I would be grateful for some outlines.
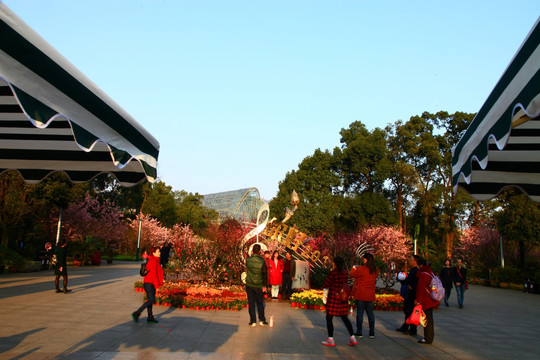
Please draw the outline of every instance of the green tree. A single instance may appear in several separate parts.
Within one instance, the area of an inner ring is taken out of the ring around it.
[[[388,177],[390,173],[390,161],[388,157],[385,131],[377,128],[371,132],[367,130],[364,124],[358,121],[351,123],[348,129],[343,129],[340,131],[342,147],[338,150],[340,161],[339,172],[342,177],[344,192],[358,194],[365,191],[376,192],[381,192],[383,188],[384,182]]]
[[[163,182],[158,180],[152,184],[146,183],[144,187],[146,195],[146,200],[142,209],[143,214],[149,215],[158,220],[165,227],[170,228],[179,222],[178,220],[177,205],[173,190],[171,186],[167,185]]]
[[[439,204],[440,193],[436,185],[440,179],[438,169],[442,165],[443,157],[439,149],[439,143],[433,132],[433,125],[424,116],[412,116],[408,122],[396,126],[395,135],[401,140],[403,152],[406,162],[412,165],[414,169],[415,187],[414,195],[416,202],[416,206],[422,215],[423,228],[422,233],[424,240],[424,255],[428,255],[428,250],[430,246],[429,235],[433,230],[430,225],[432,218],[435,214],[437,205]]]
[[[206,208],[202,204],[203,195],[196,193],[195,194],[189,193],[183,190],[178,191],[173,192],[176,201],[177,209],[178,222],[185,225],[190,225],[190,227],[196,234],[200,234],[209,227],[210,222],[218,218],[218,214],[215,210]]]
[[[456,223],[456,214],[461,211],[466,204],[472,200],[465,192],[460,192],[456,195],[454,195],[452,183],[452,149],[458,141],[461,134],[468,126],[476,114],[470,114],[459,112],[452,114],[442,111],[435,114],[424,112],[421,116],[433,124],[442,133],[435,135],[441,155],[441,162],[435,169],[438,181],[436,187],[441,196],[440,202],[439,225],[439,230],[445,249],[446,257],[451,257],[455,240],[458,234],[458,229]]]
[[[386,127],[387,137],[388,156],[390,160],[389,189],[390,196],[394,199],[400,227],[405,232],[407,228],[406,217],[407,200],[413,192],[416,186],[415,170],[413,165],[407,161],[407,154],[400,137],[396,135],[397,128],[402,125],[402,121],[399,121]]]
[[[519,193],[515,190],[511,190],[501,196],[503,207],[502,211],[497,216],[497,228],[508,244],[515,244],[517,248],[518,258],[518,265],[520,269],[525,270],[525,259],[532,249],[540,244],[540,206],[530,200],[526,194]]]
[[[17,238],[18,229],[24,223],[25,217],[29,215],[32,211],[32,206],[33,200],[31,195],[33,190],[32,186],[25,184],[23,180],[16,171],[10,171],[0,174],[0,231],[1,245],[7,248],[10,244],[14,249]]]
[[[288,224],[296,224],[302,231],[314,236],[327,232],[334,231],[335,218],[339,215],[339,195],[337,195],[341,182],[336,170],[336,157],[327,150],[323,151],[316,149],[313,155],[303,159],[296,170],[287,173],[284,180],[280,182],[278,194],[270,203],[271,215],[279,220],[283,219],[286,208],[291,208],[290,197],[293,190],[297,192],[300,198],[298,209]]]

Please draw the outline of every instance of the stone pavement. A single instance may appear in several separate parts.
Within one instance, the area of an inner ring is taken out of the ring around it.
[[[144,317],[137,323],[132,322],[130,314],[143,302],[143,295],[133,290],[133,283],[140,279],[137,264],[117,262],[94,267],[69,267],[69,287],[74,291],[69,294],[55,294],[52,270],[32,273],[0,274],[0,359],[244,359],[462,359],[540,359],[540,296],[519,291],[471,285],[465,297],[465,308],[458,309],[453,289],[450,308],[443,307],[435,312],[435,339],[432,345],[417,344],[418,338],[398,333],[394,330],[403,322],[403,312],[376,312],[376,339],[370,339],[366,336],[354,347],[347,346],[348,336],[340,319],[334,318],[336,347],[328,348],[319,343],[326,338],[324,311],[292,309],[287,302],[267,302],[266,313],[274,316],[274,327],[248,327],[249,311],[197,311],[159,306],[153,307],[160,324],[147,324]],[[364,332],[368,328],[365,318]]]

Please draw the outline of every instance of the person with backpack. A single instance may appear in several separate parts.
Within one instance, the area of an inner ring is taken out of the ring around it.
[[[146,308],[148,314],[147,323],[158,323],[158,322],[153,315],[152,309],[157,289],[163,284],[163,270],[160,264],[160,248],[154,246],[149,249],[148,261],[146,265],[147,272],[143,281],[143,286],[148,300],[136,311],[132,313],[132,317],[135,322],[137,322],[143,310]]]
[[[433,310],[441,301],[434,300],[435,294],[432,294],[432,279],[436,278],[436,277],[431,268],[424,259],[419,259],[418,279],[416,291],[416,302],[422,305],[422,309],[424,312],[426,317],[427,323],[424,329],[424,338],[417,341],[421,344],[432,344],[434,337],[434,327]],[[440,286],[440,295],[444,296],[444,289],[439,279]]]
[[[453,279],[456,290],[457,296],[458,305],[460,309],[463,308],[464,295],[466,290],[468,286],[466,281],[467,269],[463,267],[462,260],[458,258],[456,266],[453,270]]]

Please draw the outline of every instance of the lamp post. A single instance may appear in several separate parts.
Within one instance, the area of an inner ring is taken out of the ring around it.
[[[141,234],[142,226],[142,212],[139,217],[139,222],[138,237],[137,246],[136,257],[136,261],[139,261],[140,247]]]

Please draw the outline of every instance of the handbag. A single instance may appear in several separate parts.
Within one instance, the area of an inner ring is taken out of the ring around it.
[[[460,277],[463,278],[465,287],[465,290],[468,290],[468,284],[461,274],[461,273],[457,267],[456,268],[456,269]]]
[[[408,319],[407,317],[406,324],[408,324],[418,326],[420,323],[420,318],[423,313],[422,305],[420,304],[419,304],[414,307],[412,312]]]
[[[426,327],[427,325],[427,318],[424,311],[422,309],[419,321],[419,323],[422,327]]]
[[[344,283],[339,293],[338,294],[339,299],[343,302],[347,302],[349,299],[351,294],[351,290],[350,286],[346,283]]]
[[[140,276],[144,277],[145,276],[147,275],[149,271],[148,270],[146,267],[146,262],[144,263],[142,263],[140,269]]]

